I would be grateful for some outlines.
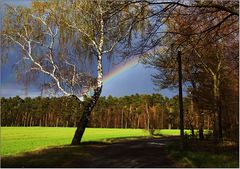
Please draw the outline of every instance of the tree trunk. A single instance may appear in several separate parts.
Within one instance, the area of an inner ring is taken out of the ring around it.
[[[164,129],[164,111],[162,109],[162,129]]]
[[[74,126],[75,128],[77,123],[75,119],[74,124]]]
[[[32,117],[30,117],[30,128],[32,125]]]
[[[117,128],[117,120],[118,120],[115,116],[114,121],[114,128]]]
[[[45,125],[47,128],[47,113],[45,116]]]
[[[30,115],[28,113],[27,118],[27,126],[30,126]]]
[[[199,120],[200,118],[199,129],[199,139],[202,140],[204,139],[204,133],[203,135],[204,125],[204,113],[202,112],[200,112],[200,116]]]
[[[90,97],[92,98],[87,99],[85,103],[83,113],[81,118],[77,125],[77,129],[74,136],[71,144],[74,145],[79,145],[81,141],[82,137],[89,120],[90,120],[90,115],[100,96],[102,90],[103,80],[102,58],[103,51],[104,35],[104,29],[103,12],[101,6],[100,9],[100,38],[99,45],[96,45],[98,55],[97,56],[97,84],[95,88],[94,87],[94,92],[93,96]]]
[[[218,123],[219,129],[219,138],[221,142],[223,138],[222,127],[222,106],[221,101],[219,96],[218,105],[218,112],[219,114],[218,119],[219,117],[218,121],[219,125]]]
[[[128,116],[125,121],[125,128],[129,127],[128,126]]]
[[[58,127],[59,118],[57,116],[56,127]]]
[[[109,121],[110,115],[110,107],[107,111],[106,124],[106,128],[110,127],[109,126],[109,123],[110,119]]]
[[[171,123],[168,124],[168,129],[171,129]]]
[[[122,114],[121,117],[121,128],[124,128],[124,124],[123,117],[124,119],[123,112],[123,108],[121,114]]]
[[[193,123],[194,119],[194,117],[195,113],[193,112],[197,111],[193,108],[195,108],[194,104],[194,100],[196,103],[196,98],[193,97],[195,96],[191,96],[190,109],[191,114],[193,117],[193,118],[189,120],[191,120],[190,123],[191,133],[193,140],[195,138],[194,127]],[[194,92],[196,90],[195,85],[193,85]]]
[[[102,86],[97,88],[96,88],[93,96],[88,100],[86,102],[84,106],[84,108],[82,116],[80,120],[77,125],[77,129],[73,138],[72,141],[71,145],[79,145],[81,141],[83,134],[87,126],[88,122],[90,119],[90,115],[93,109],[96,104],[96,103],[100,96],[102,88]]]
[[[208,131],[210,128],[210,116],[208,114],[208,123],[207,121],[208,125]]]
[[[131,128],[132,120],[131,116],[132,118],[132,104],[130,104],[129,111],[128,122],[129,120],[129,126],[127,127]]]
[[[140,124],[140,120],[138,116],[137,121],[137,128],[139,128]]]
[[[146,102],[145,107],[145,108],[147,115],[147,129],[149,132],[150,128],[150,117],[148,108],[148,104]]]
[[[24,128],[25,126],[25,116],[24,114],[22,118],[23,124]]]
[[[180,118],[180,132],[182,144],[183,147],[184,137],[184,117],[183,102],[182,86],[182,68],[181,55],[181,51],[178,51],[177,59],[178,63],[178,72],[179,78],[178,76],[179,84],[179,102]]]
[[[221,116],[221,109],[220,100],[219,96],[220,98],[219,84],[219,80],[217,76],[218,75],[214,75],[213,77],[213,81],[214,85],[213,84],[214,100],[214,138],[216,142],[217,142],[222,139],[222,133]]]
[[[184,148],[184,143],[185,145],[184,138],[184,118],[183,101],[182,80],[182,66],[181,55],[181,51],[178,51],[177,57],[178,67],[178,76],[179,92],[179,109],[180,123],[179,128],[180,126],[180,132],[181,140],[180,149],[183,150]]]
[[[195,138],[194,127],[191,123],[190,128],[191,126],[191,133],[193,140]]]

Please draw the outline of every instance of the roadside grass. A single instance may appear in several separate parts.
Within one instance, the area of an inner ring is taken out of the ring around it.
[[[57,146],[66,145],[70,144],[76,128],[52,127],[1,127],[1,156],[5,156],[14,155],[25,152],[30,151],[46,148],[50,146]],[[143,137],[150,136],[149,132],[145,130],[141,129],[122,129],[100,128],[87,128],[84,134],[83,138],[83,142],[98,141],[106,142],[110,139],[116,138],[137,137]]]
[[[179,148],[180,147],[179,143],[175,142],[168,145],[167,149],[169,156],[169,158],[173,160],[176,164],[176,167],[181,168],[192,168],[190,167],[199,168],[239,168],[239,153],[238,144],[230,144],[230,145],[225,142],[224,142],[220,144],[216,144],[213,142],[205,140],[206,141],[192,140],[188,140],[187,144],[185,145],[185,149],[181,151]]]
[[[180,130],[178,129],[156,129],[153,131],[153,135],[166,136],[179,136],[180,134]],[[189,129],[185,129],[184,132],[185,135],[191,135],[191,130]],[[204,134],[208,134],[210,131],[208,130],[204,130]],[[194,130],[195,135],[199,134],[198,133],[198,130]]]

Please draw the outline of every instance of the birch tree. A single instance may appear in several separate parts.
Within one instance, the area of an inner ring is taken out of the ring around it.
[[[19,52],[18,62],[15,65],[18,78],[28,83],[32,80],[37,78],[44,82],[40,84],[44,90],[54,95],[63,95],[76,98],[80,102],[82,101],[84,106],[82,116],[77,123],[77,129],[72,141],[72,145],[79,144],[89,120],[91,112],[99,98],[102,90],[103,82],[103,59],[112,57],[114,53],[115,48],[127,48],[126,42],[130,42],[134,24],[137,23],[137,17],[141,12],[141,8],[135,7],[126,1],[103,1],[99,0],[93,1],[78,0],[70,1],[66,0],[62,1],[51,1],[44,2],[33,2],[31,8],[7,6],[4,18],[4,25],[2,33],[4,50],[5,55],[11,47],[15,47]]]

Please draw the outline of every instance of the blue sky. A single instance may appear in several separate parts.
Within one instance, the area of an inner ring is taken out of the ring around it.
[[[122,96],[134,94],[136,93],[143,94],[159,93],[167,97],[171,97],[177,94],[177,91],[163,90],[159,92],[154,91],[154,86],[151,80],[151,75],[155,71],[152,69],[147,69],[141,64],[137,64],[129,69],[115,76],[106,82],[104,82],[102,93],[102,96],[106,96],[110,95],[115,96]],[[22,97],[28,96],[33,97],[39,96],[42,92],[35,86],[31,85],[29,88],[27,94],[23,85],[17,84],[14,70],[12,67],[14,63],[13,60],[15,59],[10,59],[8,63],[1,65],[1,96],[10,97],[18,95]],[[11,53],[14,54],[14,52]]]
[[[163,90],[159,92],[154,91],[154,86],[151,80],[151,75],[155,71],[152,69],[146,69],[143,64],[138,64],[121,73],[105,83],[104,83],[103,87],[102,96],[106,96],[110,95],[115,96],[122,96],[134,94],[138,93],[140,94],[144,94],[159,93],[163,95],[168,97],[172,97],[176,95],[177,91]],[[13,68],[13,64],[17,61],[16,56],[17,53],[16,48],[10,51],[10,57],[8,63],[4,64],[3,62],[1,65],[1,88],[0,92],[1,96],[8,97],[12,97],[18,95],[22,97],[28,96],[33,97],[40,96],[41,92],[36,86],[30,86],[27,93],[26,92],[23,85],[16,83],[15,73]],[[26,6],[29,5],[30,0],[12,0],[8,1],[4,0],[1,3],[6,2],[9,4],[18,5],[22,5]],[[2,16],[2,12],[3,6],[1,4],[1,18]],[[104,68],[107,69],[109,68]]]
[[[143,64],[138,64],[136,65],[120,74],[119,74],[110,80],[105,83],[103,87],[103,91],[102,94],[104,95],[108,95],[110,94],[114,96],[121,96],[133,94],[137,93],[142,94],[146,94],[156,93],[158,92],[154,91],[154,86],[151,80],[151,74],[155,72],[153,69],[145,68]],[[160,93],[165,96],[171,97],[177,94],[176,91],[165,90],[161,90]]]

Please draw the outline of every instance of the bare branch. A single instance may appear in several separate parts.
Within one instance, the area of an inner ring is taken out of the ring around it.
[[[16,40],[12,37],[6,34],[3,34],[3,36],[5,36],[9,39],[11,40],[17,44],[25,51],[26,51],[25,46],[24,48],[24,44],[23,46],[19,41]]]
[[[181,6],[187,8],[196,8],[194,7],[201,8],[212,8],[219,9],[219,10],[227,12],[233,15],[239,16],[239,12],[236,8],[236,10],[232,7],[226,7],[226,6],[215,3],[201,3],[199,2],[195,4],[191,5],[186,4],[182,3],[181,4],[178,0],[177,2],[172,1],[168,1],[154,2],[147,0],[143,0],[139,1],[135,1],[132,3],[141,3],[139,2],[144,3],[142,2],[147,3],[150,5],[157,5],[172,4],[177,6]],[[238,9],[238,4],[237,7]]]
[[[60,84],[60,82],[59,80],[55,75],[56,66],[53,61],[52,54],[51,52],[49,55],[49,57],[53,67],[53,72],[51,73],[43,68],[43,66],[34,59],[32,55],[32,48],[31,44],[32,42],[31,40],[27,40],[27,38],[19,33],[17,34],[24,39],[26,41],[27,45],[27,50],[26,47],[22,44],[20,44],[22,43],[16,40],[12,37],[8,35],[4,34],[6,37],[10,39],[17,44],[26,52],[28,57],[32,62],[33,64],[37,66],[37,68],[32,68],[32,70],[38,70],[46,74],[51,76],[53,78],[57,85],[60,90],[66,95],[70,95],[70,93],[69,93],[65,90],[64,90]],[[52,48],[48,49],[51,50],[52,50]]]
[[[105,50],[101,53],[105,54],[111,52],[120,41],[125,38],[130,34],[133,27],[133,22],[124,36],[120,36],[113,44],[108,50]]]
[[[71,82],[73,86],[76,82],[75,80],[76,72],[76,66],[75,65],[70,63],[65,59],[65,62],[69,65],[73,67],[73,74],[71,80],[72,78]]]
[[[213,77],[215,74],[212,70],[203,60],[202,56],[198,53],[196,49],[194,49],[195,52],[200,59],[201,62],[205,70],[209,72]]]

